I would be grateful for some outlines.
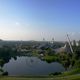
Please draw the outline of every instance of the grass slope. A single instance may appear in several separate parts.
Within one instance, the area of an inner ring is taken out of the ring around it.
[[[35,77],[37,78],[33,77],[35,78],[23,77],[15,77],[3,76],[5,77],[1,76],[0,79],[1,80],[80,80],[80,75],[78,73],[77,75],[73,75],[61,77],[49,77],[45,78],[47,77],[41,78],[39,78]]]

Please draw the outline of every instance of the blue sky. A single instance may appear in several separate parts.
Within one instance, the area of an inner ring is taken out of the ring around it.
[[[80,0],[0,0],[0,37],[1,39],[10,40],[42,40],[43,38],[43,36],[46,40],[50,40],[54,37],[55,40],[59,40],[61,41],[66,40],[66,34],[68,33],[70,35],[71,39],[75,39],[78,40],[80,39],[79,34],[80,36]]]

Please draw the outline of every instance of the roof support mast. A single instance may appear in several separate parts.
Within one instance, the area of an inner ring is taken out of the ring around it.
[[[73,55],[73,52],[74,54],[72,47],[70,39],[67,33],[68,42],[70,47],[70,49]]]

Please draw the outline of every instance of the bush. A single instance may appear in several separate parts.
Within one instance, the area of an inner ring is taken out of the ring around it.
[[[8,72],[3,72],[2,75],[4,76],[8,75]]]
[[[55,75],[59,75],[63,73],[60,72],[57,72],[49,74],[51,76]]]

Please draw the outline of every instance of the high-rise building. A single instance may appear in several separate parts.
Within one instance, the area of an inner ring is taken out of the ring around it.
[[[76,41],[74,39],[72,42],[72,46],[76,46]]]

